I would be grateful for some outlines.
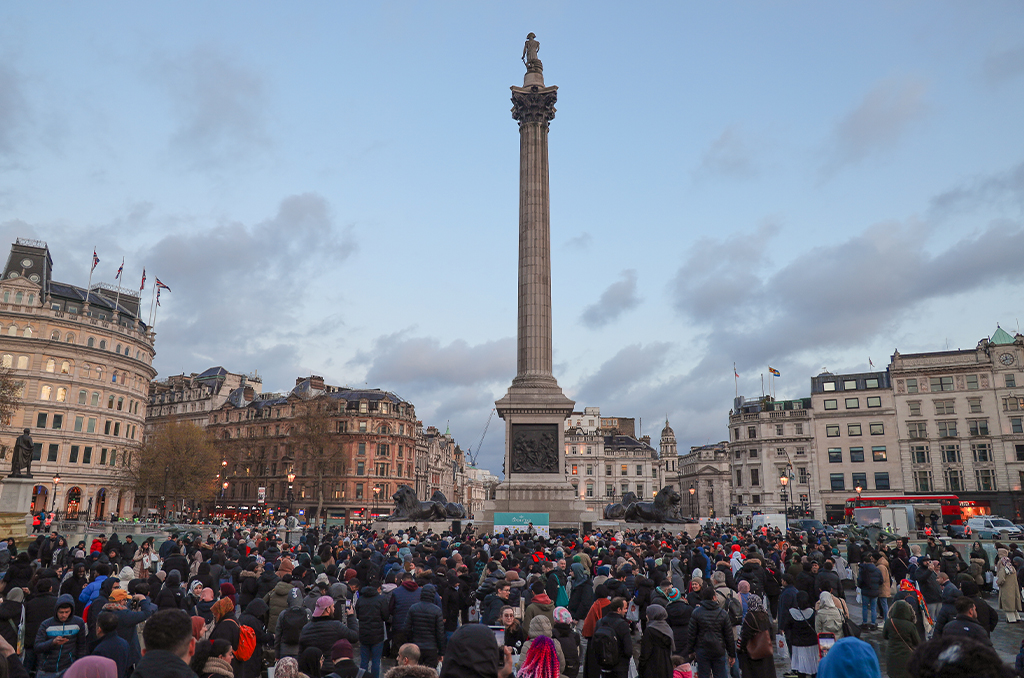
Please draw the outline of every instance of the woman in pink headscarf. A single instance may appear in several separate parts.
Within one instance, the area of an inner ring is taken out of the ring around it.
[[[517,674],[517,678],[559,678],[559,664],[554,642],[548,636],[537,636],[533,641]]]
[[[117,664],[112,660],[106,657],[94,656],[84,656],[73,663],[62,676],[65,678],[118,678]]]

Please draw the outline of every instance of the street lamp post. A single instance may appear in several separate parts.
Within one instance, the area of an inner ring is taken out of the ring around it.
[[[375,514],[379,511],[379,497],[381,490],[379,483],[373,488],[374,496],[374,505],[373,514],[371,514],[371,519],[373,519]]]
[[[782,493],[782,497],[784,504],[784,519],[785,531],[788,535],[788,495],[787,488],[790,479],[787,471],[783,471],[783,473],[780,477],[779,480],[783,488]]]
[[[287,475],[288,483],[289,516],[291,516],[293,512],[293,502],[294,500],[293,485],[296,475],[292,469]]]
[[[694,507],[695,493],[696,491],[693,484],[691,484],[689,489],[689,493],[691,498],[690,501],[691,517],[697,518],[696,512]]]
[[[53,498],[51,506],[51,513],[55,513],[55,504],[57,496],[58,490],[58,486],[61,481],[60,473],[56,473],[53,478]]]

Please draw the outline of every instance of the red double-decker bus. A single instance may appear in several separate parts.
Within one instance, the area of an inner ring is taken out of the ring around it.
[[[940,516],[939,525],[954,524],[958,525],[963,524],[963,517],[959,497],[955,495],[919,495],[897,496],[864,495],[850,498],[845,501],[845,516],[847,524],[853,522],[854,509],[865,507],[881,507],[895,505],[913,505],[919,523],[918,527],[923,527],[922,520],[926,521],[933,512]]]

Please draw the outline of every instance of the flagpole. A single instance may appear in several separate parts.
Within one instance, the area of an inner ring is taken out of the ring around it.
[[[152,324],[150,328],[155,329],[156,314],[159,307],[158,305],[154,305],[153,311]],[[156,299],[159,295],[159,289],[155,284],[154,286],[156,293]]]
[[[763,399],[765,395],[764,384],[764,380],[763,373],[761,373],[762,396]]]
[[[120,284],[120,279],[123,274],[124,259],[123,259],[121,267],[117,276],[117,288],[115,306],[115,314],[119,314],[119,308]]]
[[[734,376],[735,394],[737,398],[738,396],[738,373],[736,369],[736,364],[734,361]]]
[[[151,305],[151,312],[149,317],[150,321],[149,325],[152,329],[153,324],[152,322],[155,310],[156,286],[154,283]]]
[[[85,303],[87,306],[90,302],[90,296],[91,280],[95,266],[96,252],[95,245],[94,248],[94,253],[90,259],[90,270],[89,277],[86,290],[85,299]]]

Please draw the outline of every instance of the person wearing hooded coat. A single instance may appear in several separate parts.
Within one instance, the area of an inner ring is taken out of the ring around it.
[[[888,617],[882,629],[882,638],[887,641],[886,646],[886,659],[887,673],[890,678],[909,678],[907,667],[910,658],[922,640],[918,630],[917,615],[911,605],[904,600],[898,600],[892,606]]]
[[[453,635],[449,643],[440,672],[440,678],[503,678],[507,678],[512,674],[513,668],[510,651],[506,650],[503,655],[500,650],[496,651],[493,632],[486,626],[481,624],[466,624],[459,628]]]
[[[87,629],[83,618],[74,615],[74,600],[67,594],[58,597],[54,610],[54,616],[46,620],[40,625],[34,640],[34,647],[38,673],[62,673],[78,658],[84,656],[88,653]],[[72,635],[50,635],[49,629],[62,626],[66,629],[78,627]],[[70,638],[63,645],[56,642],[58,637]],[[65,619],[60,618],[63,613],[67,615]]]
[[[571,592],[567,609],[575,620],[585,620],[594,600],[594,589],[591,579],[582,563],[573,562],[570,569],[572,575],[571,582]]]
[[[20,587],[6,592],[4,600],[0,604],[0,636],[14,647],[18,647],[18,629],[25,615],[24,592]]]
[[[838,640],[820,663],[817,678],[882,678],[880,667],[876,653],[871,645],[854,637],[849,637]]]
[[[543,584],[536,582],[530,587],[534,594],[529,604],[524,612],[523,621],[523,627],[530,629],[530,623],[535,616],[545,616],[553,625],[553,612],[555,605],[544,589]]]
[[[177,570],[171,570],[168,574],[164,583],[159,592],[155,597],[154,602],[160,610],[169,609],[183,609],[184,605],[184,591],[180,588],[181,576]]]
[[[776,674],[773,655],[758,659],[752,659],[748,653],[748,644],[760,633],[768,629],[770,637],[772,632],[772,622],[769,613],[765,610],[761,598],[752,595],[748,602],[746,614],[740,627],[738,651],[737,655],[741,678],[775,678]]]
[[[571,614],[565,607],[556,607],[553,613],[555,621],[552,630],[552,638],[561,648],[566,664],[562,673],[567,676],[578,676],[581,666],[581,636],[574,628],[575,624]]]
[[[666,607],[668,624],[672,628],[675,645],[680,650],[686,646],[688,628],[693,609],[682,596],[678,589],[672,587],[667,593],[669,603]]]
[[[815,612],[805,591],[800,591],[797,596],[797,601],[795,607],[789,609],[789,624],[791,651],[791,662],[792,670],[803,675],[812,675],[818,672],[819,655],[817,634],[815,628]]]
[[[1006,548],[998,548],[997,553],[997,561],[995,567],[995,583],[999,589],[999,606],[1006,614],[1008,624],[1019,622],[1022,609],[1022,598],[1016,570],[1008,557],[1009,553]]]
[[[263,647],[273,647],[275,640],[274,634],[267,632],[266,627],[269,608],[263,600],[256,598],[250,602],[238,620],[239,624],[253,629],[256,640],[256,649],[248,660],[241,662],[241,672],[235,671],[235,678],[258,678],[262,670],[263,654]]]
[[[271,619],[276,619],[280,612],[289,607],[289,596],[293,590],[299,591],[300,601],[301,603],[301,590],[294,587],[291,582],[281,580],[273,588],[273,590],[261,598],[268,604]]]
[[[550,619],[544,616],[537,616],[532,620],[528,631],[529,639],[522,646],[518,659],[519,663],[517,669],[521,666],[527,655],[533,640],[540,636],[545,636],[552,639],[553,627]],[[554,645],[558,659],[559,671],[560,675],[565,673],[566,663],[564,652],[560,643],[555,642]]]
[[[651,604],[646,607],[647,624],[642,636],[640,654],[637,666],[639,675],[645,678],[671,678],[674,668],[672,657],[675,652],[674,634],[667,621],[667,610],[659,604]]]
[[[407,637],[407,642],[415,643],[420,649],[420,663],[425,666],[437,666],[438,658],[444,656],[446,637],[441,609],[434,603],[436,590],[431,583],[421,588],[421,594],[420,601],[409,608],[405,625]]]
[[[238,582],[237,591],[239,598],[239,604],[246,608],[255,598],[263,596],[258,596],[259,584],[259,575],[256,571],[256,565],[255,561],[240,572]]]
[[[950,582],[942,588],[942,601],[941,606],[934,620],[935,626],[932,638],[941,637],[944,625],[956,618],[957,614],[955,603],[957,599],[961,597],[961,591]]]

